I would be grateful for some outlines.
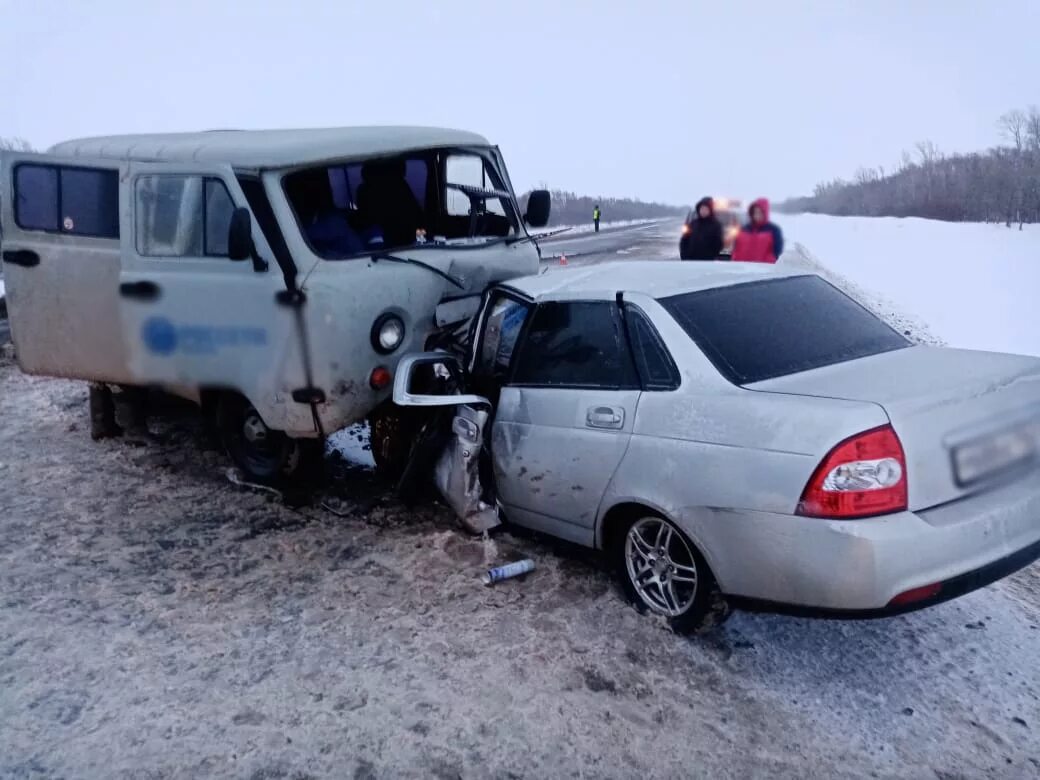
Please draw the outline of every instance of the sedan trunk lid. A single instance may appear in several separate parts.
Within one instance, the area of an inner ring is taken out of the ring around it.
[[[1015,355],[920,346],[885,353],[747,385],[750,390],[877,403],[885,410],[902,442],[907,459],[910,510],[918,511],[952,501],[983,489],[1016,470],[1025,471],[1035,464],[1040,443],[1040,359]]]

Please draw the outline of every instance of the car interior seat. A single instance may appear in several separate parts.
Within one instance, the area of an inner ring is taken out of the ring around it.
[[[367,163],[362,167],[361,176],[362,180],[358,187],[357,200],[359,214],[366,223],[380,227],[388,246],[410,245],[416,241],[416,231],[423,226],[423,211],[405,177],[406,166],[405,159]]]

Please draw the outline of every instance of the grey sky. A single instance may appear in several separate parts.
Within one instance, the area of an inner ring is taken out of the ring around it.
[[[819,180],[853,173],[859,165],[893,164],[917,140],[929,138],[946,151],[983,148],[997,142],[995,120],[1004,110],[1040,102],[1040,3],[1036,0],[870,0],[866,2],[757,0],[739,2],[534,0],[511,2],[448,0],[223,1],[219,0],[54,2],[50,0],[0,0],[0,135],[24,137],[39,147],[80,135],[218,128],[294,127],[392,123],[445,125],[477,130],[502,146],[518,190],[541,182],[585,193],[690,202],[704,193],[778,197],[806,192]]]

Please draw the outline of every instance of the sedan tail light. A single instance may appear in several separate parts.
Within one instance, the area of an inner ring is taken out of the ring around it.
[[[838,444],[825,458],[813,474],[803,493],[797,512],[802,516],[842,519],[860,518],[880,515],[906,510],[908,503],[908,486],[906,460],[900,440],[891,426],[887,425],[857,435]]]

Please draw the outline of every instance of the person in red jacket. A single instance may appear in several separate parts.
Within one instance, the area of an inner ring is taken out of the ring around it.
[[[775,263],[783,251],[783,236],[779,227],[769,221],[769,201],[765,198],[760,198],[752,202],[749,211],[749,222],[742,227],[735,241],[731,259],[737,261]]]

